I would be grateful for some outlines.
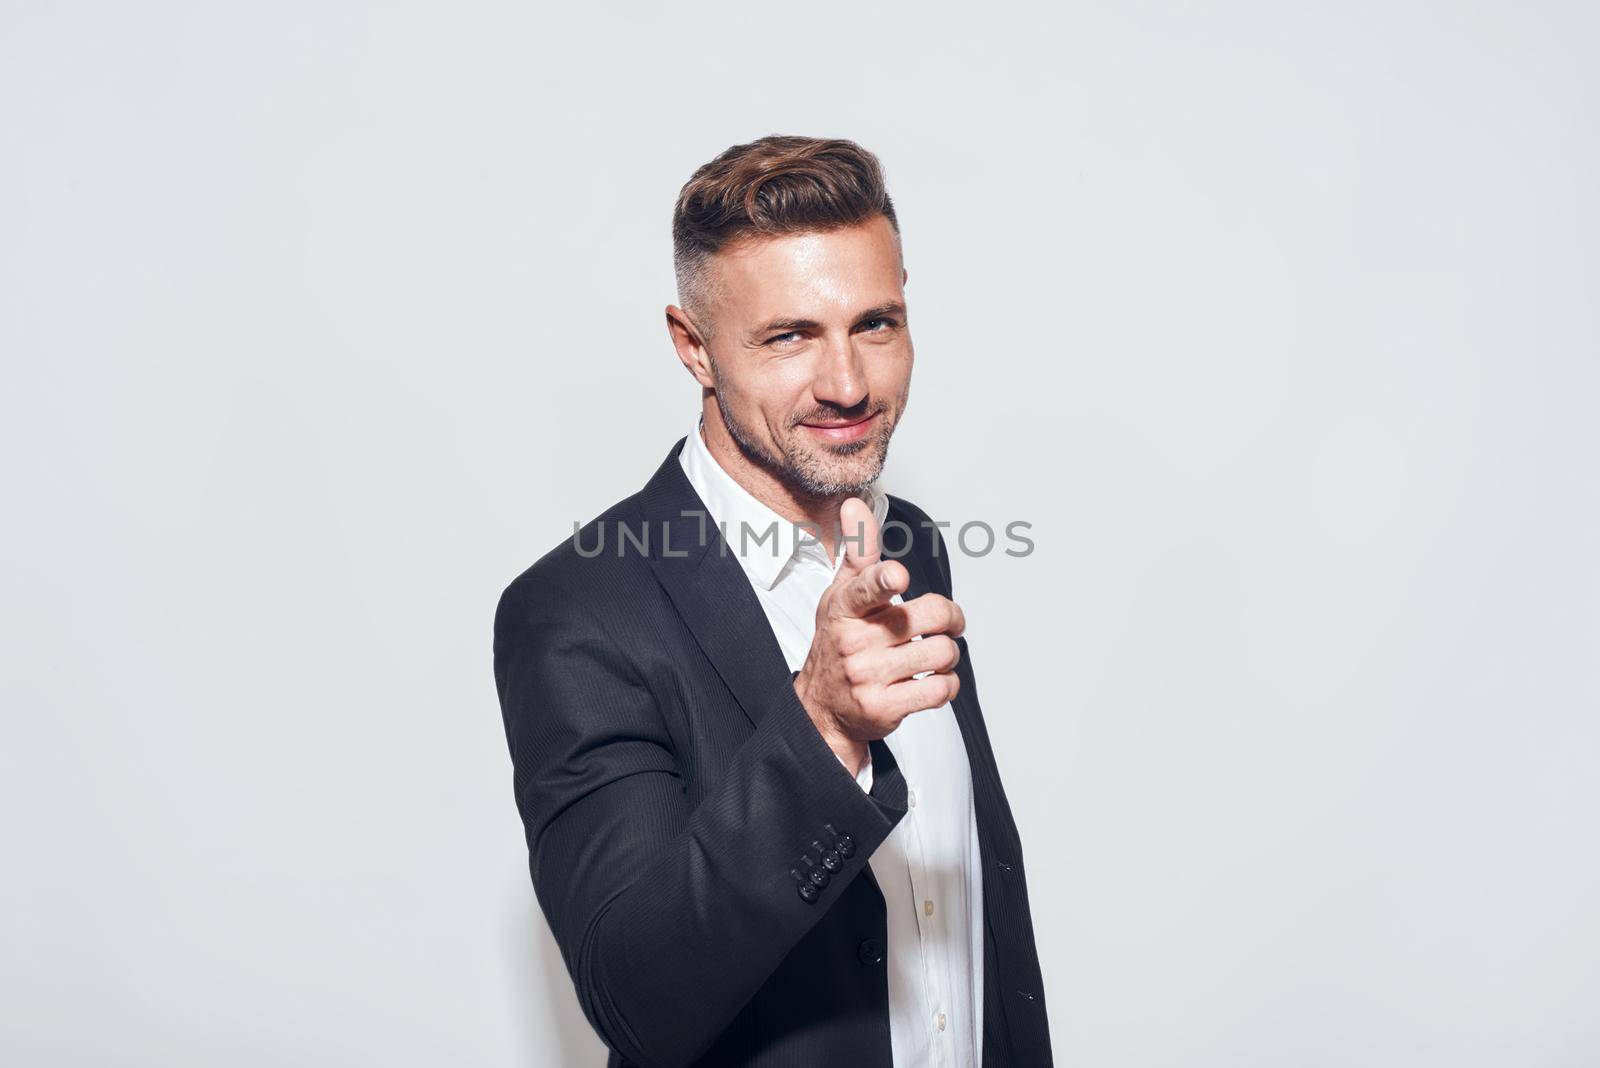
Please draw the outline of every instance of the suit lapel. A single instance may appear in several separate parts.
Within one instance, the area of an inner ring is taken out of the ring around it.
[[[964,685],[951,704],[956,721],[962,735],[976,788],[980,782],[979,770],[993,767],[993,758],[988,748],[986,735],[975,719],[970,704],[970,687]],[[910,576],[910,585],[902,600],[909,601],[928,592],[936,592],[929,579],[926,564],[915,550],[897,558],[906,565]],[[986,808],[991,800],[981,789],[976,789],[974,800],[980,827],[994,826],[985,822]]]
[[[680,439],[640,495],[640,513],[649,538],[650,564],[691,633],[752,724],[758,724],[775,686],[790,675],[787,663],[750,583],[683,471],[678,456],[687,439]]]

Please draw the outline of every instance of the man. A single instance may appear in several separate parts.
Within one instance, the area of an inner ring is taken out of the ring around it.
[[[850,141],[771,136],[731,148],[698,170],[679,195],[673,229],[680,302],[665,312],[676,354],[702,391],[696,423],[641,491],[615,505],[518,577],[502,595],[495,621],[495,671],[536,892],[589,1020],[612,1050],[611,1066],[1049,1066],[1048,1028],[1018,839],[984,727],[944,541],[924,512],[876,487],[891,436],[906,407],[912,362],[898,224],[875,157]]]

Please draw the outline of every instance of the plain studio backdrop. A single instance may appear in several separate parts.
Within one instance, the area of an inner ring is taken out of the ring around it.
[[[1596,311],[1600,112],[1594,8],[1575,4],[762,6],[398,5],[43,4],[0,6],[0,434],[5,448],[0,1058],[10,1065],[581,1065],[601,1062],[532,894],[491,671],[491,618],[500,590],[526,565],[649,476],[692,420],[698,396],[667,342],[670,207],[693,168],[727,146],[772,132],[851,137],[881,155],[904,229],[918,370],[883,484],[951,522],[1032,523],[1033,555],[958,558],[955,574],[999,764],[1023,835],[1058,1064],[1124,1066],[1593,1065],[1600,1061],[1600,563],[1600,339]]]

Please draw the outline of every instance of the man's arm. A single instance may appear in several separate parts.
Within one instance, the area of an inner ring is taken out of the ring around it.
[[[730,761],[712,792],[691,806],[680,761],[653,693],[598,619],[574,597],[551,583],[526,575],[502,595],[495,621],[495,674],[513,764],[515,793],[527,834],[534,886],[589,1020],[606,1042],[628,1059],[644,1065],[686,1065],[707,1048],[861,869],[904,812],[904,784],[866,794],[843,766],[800,702],[790,675],[776,677],[759,726]],[[803,898],[793,872],[811,876],[802,857],[815,841],[833,844],[825,824],[854,841],[836,853],[840,869]]]

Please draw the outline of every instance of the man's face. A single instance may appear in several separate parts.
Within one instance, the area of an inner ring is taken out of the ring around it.
[[[907,402],[914,352],[907,324],[899,243],[887,219],[880,216],[853,227],[744,241],[719,252],[708,267],[710,300],[701,315],[711,318],[710,372],[724,425],[744,456],[798,492],[815,499],[861,494],[881,473],[891,436]]]

